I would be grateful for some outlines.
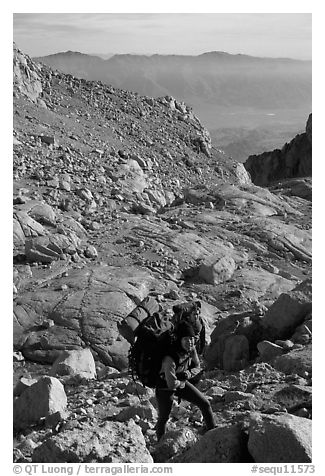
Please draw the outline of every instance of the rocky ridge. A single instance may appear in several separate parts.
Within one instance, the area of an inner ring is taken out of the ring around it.
[[[175,460],[194,461],[200,452],[200,416],[185,402],[175,407],[169,430],[176,432],[154,447],[155,402],[152,392],[130,382],[126,372],[128,344],[118,332],[118,323],[147,295],[155,295],[165,309],[187,299],[201,299],[210,342],[205,355],[205,372],[199,387],[211,398],[218,425],[213,435],[208,432],[205,436],[217,450],[207,450],[204,461],[217,462],[247,461],[271,458],[253,436],[263,426],[273,428],[262,416],[269,415],[276,428],[285,426],[296,442],[295,428],[311,418],[311,269],[311,204],[308,200],[261,188],[253,184],[243,166],[211,146],[209,134],[188,106],[169,97],[155,99],[66,75],[34,62],[14,48],[14,360],[15,406],[25,408],[24,399],[42,379],[54,379],[63,385],[67,400],[57,407],[44,404],[44,410],[23,424],[16,423],[15,461],[87,461],[142,462]],[[95,361],[82,368],[60,363],[67,353],[84,351]],[[294,447],[293,458],[310,458],[309,442]],[[220,449],[217,436],[228,432],[227,447]],[[282,413],[295,415],[294,424],[281,417]],[[47,381],[44,399],[48,401],[51,387]],[[125,441],[125,446],[114,445],[114,440]],[[81,448],[82,437],[91,442]]]
[[[301,178],[300,180],[291,181],[287,180],[286,185],[291,185],[293,191],[292,195],[298,195],[311,200],[311,185],[310,180],[312,173],[312,114],[310,114],[307,121],[305,132],[296,136],[290,143],[286,143],[281,150],[277,149],[271,152],[265,152],[259,155],[253,155],[249,156],[244,165],[256,185],[265,186],[271,185],[278,188],[282,184],[275,184],[274,182],[286,179]]]

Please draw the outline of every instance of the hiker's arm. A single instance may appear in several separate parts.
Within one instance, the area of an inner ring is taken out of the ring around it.
[[[200,363],[198,355],[196,349],[194,348],[191,352],[191,361],[190,366],[187,372],[189,373],[188,379],[195,377],[201,370],[200,367]]]
[[[183,388],[186,382],[178,380],[176,376],[176,366],[175,362],[170,356],[166,356],[163,361],[162,368],[168,388],[172,390],[176,390],[178,388]]]

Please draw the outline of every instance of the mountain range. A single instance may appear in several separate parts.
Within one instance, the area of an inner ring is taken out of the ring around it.
[[[244,108],[273,111],[273,110],[306,109],[303,115],[303,122],[310,110],[311,98],[311,61],[303,61],[281,58],[262,58],[239,54],[235,55],[217,51],[202,54],[198,56],[164,55],[155,54],[151,56],[126,54],[113,56],[106,60],[99,57],[70,51],[34,59],[63,72],[90,80],[95,80],[121,88],[134,91],[140,94],[154,97],[170,95],[191,105],[209,127],[217,123],[209,116],[213,110],[216,116],[225,109],[234,111]],[[238,126],[238,116],[235,122]],[[202,110],[207,112],[202,115]]]

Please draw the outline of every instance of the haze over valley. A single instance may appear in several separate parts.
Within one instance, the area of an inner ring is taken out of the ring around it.
[[[112,56],[106,60],[98,56],[69,51],[34,59],[65,73],[89,80],[94,80],[152,97],[172,96],[192,107],[195,113],[209,130],[215,145],[223,149],[239,161],[245,161],[248,155],[262,152],[268,148],[279,147],[297,133],[303,130],[306,119],[311,109],[311,61],[304,61],[281,58],[261,58],[240,54],[234,55],[218,51],[209,52],[196,56],[154,54],[150,56],[129,54]]]

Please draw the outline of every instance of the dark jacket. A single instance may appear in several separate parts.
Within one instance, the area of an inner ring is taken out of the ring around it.
[[[195,347],[189,352],[182,351],[176,348],[164,357],[159,375],[161,379],[159,387],[165,387],[171,390],[176,390],[185,386],[185,381],[196,376],[200,371],[200,362]]]

